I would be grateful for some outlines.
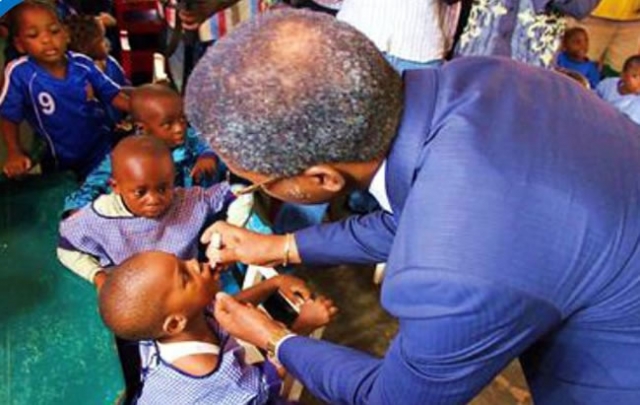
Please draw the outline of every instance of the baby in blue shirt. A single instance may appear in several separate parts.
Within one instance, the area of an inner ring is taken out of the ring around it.
[[[640,55],[635,55],[628,58],[623,65],[623,70],[620,78],[609,78],[602,81],[598,86],[596,90],[599,96],[627,116],[636,123],[640,125]]]
[[[68,37],[54,9],[46,2],[26,1],[11,9],[9,20],[16,48],[27,55],[16,59],[7,66],[5,75],[6,79],[0,97],[1,130],[7,149],[7,160],[2,170],[9,178],[24,175],[32,166],[31,158],[25,153],[18,137],[19,125],[25,119],[46,142],[47,150],[41,162],[46,170],[72,170],[81,178],[94,169],[109,151],[113,142],[104,105],[111,105],[122,111],[129,111],[129,100],[117,85],[98,69],[90,58],[83,55],[67,51]]]

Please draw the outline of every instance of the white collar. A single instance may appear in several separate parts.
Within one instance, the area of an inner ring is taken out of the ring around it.
[[[383,209],[389,213],[393,213],[388,197],[386,190],[386,158],[380,166],[376,172],[373,178],[369,187],[369,191],[374,197]]]
[[[162,343],[156,341],[159,353],[163,360],[169,363],[173,363],[178,359],[187,356],[197,354],[208,354],[219,355],[220,351],[220,347],[213,343],[197,341],[186,341],[166,343]]]

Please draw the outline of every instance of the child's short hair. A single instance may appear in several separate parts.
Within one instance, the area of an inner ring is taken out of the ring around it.
[[[640,65],[640,54],[636,55],[634,55],[626,59],[624,63],[622,71],[624,72],[630,69],[635,66]]]
[[[130,114],[135,122],[143,121],[143,112],[146,108],[148,99],[152,97],[174,97],[181,98],[181,95],[174,89],[168,85],[156,83],[146,84],[134,88],[130,95],[130,101],[131,109]]]
[[[125,339],[134,340],[144,340],[155,339],[161,335],[163,323],[166,316],[163,297],[156,293],[154,288],[145,281],[149,270],[147,259],[150,255],[136,254],[123,262],[112,270],[101,288],[99,295],[99,311],[104,323],[115,335]]]
[[[568,29],[565,32],[562,39],[562,43],[564,44],[569,41],[572,37],[581,33],[588,37],[588,32],[584,28],[576,26]]]
[[[69,45],[69,50],[86,54],[90,52],[91,48],[97,39],[104,35],[103,29],[98,21],[94,16],[86,15],[70,15],[65,21],[68,31],[70,40]]]
[[[56,19],[58,19],[58,15],[54,7],[51,3],[45,1],[39,0],[25,0],[11,9],[7,15],[7,19],[11,35],[15,37],[18,33],[20,29],[20,22],[21,18],[25,11],[26,11],[38,8],[48,11],[54,15]]]

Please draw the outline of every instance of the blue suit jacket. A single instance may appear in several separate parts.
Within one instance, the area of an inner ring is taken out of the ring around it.
[[[439,70],[409,71],[405,76],[405,108],[399,130],[388,155],[386,179],[393,214],[379,212],[297,232],[296,239],[304,262],[317,264],[388,261],[387,272],[382,288],[382,306],[399,320],[399,331],[383,359],[321,341],[295,337],[281,344],[279,355],[284,365],[314,393],[331,403],[410,404],[466,403],[511,360],[519,355],[536,404],[607,403],[640,404],[640,256],[640,128],[573,81],[558,74],[497,58],[468,58],[449,63]]]

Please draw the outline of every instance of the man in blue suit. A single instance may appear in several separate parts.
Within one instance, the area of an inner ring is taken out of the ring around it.
[[[370,189],[382,207],[381,211],[281,236],[256,235],[220,222],[205,232],[203,242],[219,232],[223,245],[209,251],[210,259],[222,263],[237,261],[266,265],[388,262],[381,298],[383,307],[399,320],[399,331],[383,359],[325,342],[296,336],[258,311],[221,294],[216,301],[216,319],[231,333],[272,352],[284,366],[312,392],[329,403],[404,404],[467,403],[510,361],[519,356],[536,404],[607,403],[640,404],[640,195],[640,128],[568,78],[500,58],[462,58],[436,70],[408,71],[401,80],[364,36],[347,25],[316,13],[283,11],[271,13],[239,28],[208,52],[193,72],[187,92],[187,110],[194,126],[205,135],[230,169],[274,197],[298,203],[318,203],[357,188]]]

